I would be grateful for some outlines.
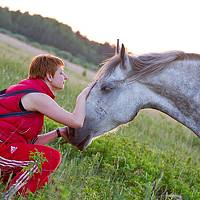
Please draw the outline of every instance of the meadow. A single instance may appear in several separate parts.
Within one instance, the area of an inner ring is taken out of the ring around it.
[[[120,127],[116,130],[97,139],[83,152],[79,151],[75,148],[59,139],[50,145],[60,150],[62,154],[62,162],[58,169],[52,176],[48,185],[34,194],[30,194],[28,199],[33,200],[102,200],[154,200],[158,199],[165,200],[196,200],[200,199],[200,140],[189,130],[180,124],[171,120],[167,117],[158,113],[153,114],[142,111],[133,122]],[[28,66],[31,60],[32,55],[1,42],[0,45],[0,90],[5,89],[8,85],[16,83],[21,79],[27,77]],[[76,97],[88,82],[85,78],[82,78],[80,74],[70,72],[70,68],[66,70],[72,78],[66,85],[66,89],[57,95],[57,102],[69,111],[73,110]],[[45,118],[45,126],[44,130],[47,132],[62,125]],[[6,186],[0,182],[0,194]],[[18,200],[24,200],[20,196],[14,198]]]

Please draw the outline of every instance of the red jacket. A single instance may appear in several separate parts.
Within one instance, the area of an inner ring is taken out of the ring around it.
[[[23,96],[28,93],[38,92],[47,94],[49,96],[53,99],[55,98],[54,94],[51,91],[47,85],[43,80],[39,79],[27,79],[23,80],[17,84],[11,86],[5,90],[1,92],[0,97],[0,141],[7,143],[29,143],[36,138],[38,134],[42,131],[44,120],[44,115],[38,112],[32,112],[24,110],[20,105],[20,101]]]

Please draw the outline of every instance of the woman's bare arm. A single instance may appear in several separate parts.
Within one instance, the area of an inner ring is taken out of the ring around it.
[[[51,98],[47,95],[42,93],[31,93],[26,95],[22,97],[22,103],[25,109],[29,111],[37,111],[44,114],[46,116],[64,125],[69,126],[73,128],[79,128],[83,126],[83,124],[85,116],[85,112],[86,100],[87,96],[90,91],[91,87],[87,87],[81,92],[77,98],[76,103],[76,105],[73,112],[72,113],[65,110],[61,107]]]
[[[58,138],[58,136],[57,129],[52,131],[51,131],[47,133],[38,135],[37,139],[35,140],[34,144],[38,144],[42,145],[52,142],[56,139]],[[68,141],[67,134],[66,134],[69,130],[67,126],[65,127],[63,127],[58,129],[61,136],[62,137],[66,140],[64,141]]]

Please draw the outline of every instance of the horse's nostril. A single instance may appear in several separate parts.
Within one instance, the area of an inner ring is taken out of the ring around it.
[[[89,134],[82,142],[77,145],[77,148],[82,151],[83,149],[84,151],[85,145],[88,141],[90,137]]]
[[[71,137],[75,137],[75,129],[70,127],[69,128],[69,136]]]

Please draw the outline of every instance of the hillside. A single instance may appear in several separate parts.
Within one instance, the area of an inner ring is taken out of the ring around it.
[[[39,15],[31,15],[27,12],[23,13],[19,11],[11,11],[7,8],[0,7],[0,28],[6,29],[13,33],[19,34],[26,37],[29,40],[44,45],[52,46],[62,51],[62,53],[68,60],[76,57],[77,62],[84,64],[87,68],[91,68],[92,64],[96,66],[101,62],[112,55],[114,54],[115,47],[106,42],[103,44],[93,41],[89,40],[86,36],[81,35],[80,31],[73,32],[71,27],[65,24],[61,23],[54,19],[50,18],[46,18]]]
[[[0,33],[0,42],[4,43],[16,48],[17,49],[21,51],[25,52],[29,55],[31,56],[35,56],[39,54],[48,53],[48,52],[38,48],[34,47],[29,44],[12,37],[11,37],[8,35]],[[71,71],[80,75],[81,76],[85,70],[81,65],[79,65],[72,63],[67,60],[64,60],[67,67],[69,71]],[[95,72],[88,69],[86,71],[86,76],[85,78],[89,80],[92,80],[95,75]]]

